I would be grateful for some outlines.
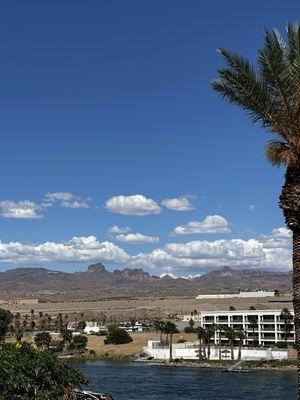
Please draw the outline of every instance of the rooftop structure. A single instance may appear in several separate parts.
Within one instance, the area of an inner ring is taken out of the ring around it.
[[[221,299],[242,298],[255,298],[274,297],[277,293],[277,291],[244,291],[246,292],[232,293],[228,293],[204,294],[200,294],[195,298],[198,299]]]

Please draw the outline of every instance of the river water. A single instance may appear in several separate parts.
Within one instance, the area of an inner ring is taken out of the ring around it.
[[[257,371],[248,374],[238,373],[225,373],[219,370],[208,370],[182,367],[172,368],[145,364],[131,363],[113,363],[101,361],[90,361],[73,365],[81,370],[88,378],[90,382],[88,389],[111,394],[115,400],[217,400],[215,399],[230,400],[296,400],[296,373],[291,371]]]

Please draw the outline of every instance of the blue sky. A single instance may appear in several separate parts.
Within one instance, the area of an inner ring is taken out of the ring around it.
[[[59,1],[43,2],[30,0],[25,2],[11,1],[3,5],[0,17],[0,129],[1,135],[0,158],[1,183],[0,188],[0,270],[20,266],[42,265],[71,271],[85,268],[89,263],[100,260],[110,268],[143,267],[154,274],[169,273],[179,275],[200,274],[212,268],[224,265],[285,269],[290,268],[290,236],[287,231],[278,230],[284,223],[277,201],[284,171],[275,169],[264,160],[264,144],[270,136],[249,123],[240,110],[221,101],[209,86],[222,62],[215,49],[222,45],[255,61],[256,49],[262,45],[264,27],[284,29],[286,22],[295,22],[300,8],[298,1],[289,1],[288,6],[281,1],[162,1]],[[117,238],[117,234],[108,234],[108,228],[114,226],[130,228],[122,235],[137,234],[158,238],[149,243],[139,236],[140,244],[132,243],[137,237]],[[164,199],[178,199],[191,205],[189,211],[175,211],[161,205]],[[133,215],[137,210],[120,214],[120,201],[125,201],[127,207],[136,207],[137,198],[140,206],[152,209],[148,216]],[[175,228],[191,222],[200,223],[193,234],[171,234]],[[114,196],[117,205],[113,210],[104,206]],[[74,237],[81,238],[78,243],[70,240]],[[211,229],[210,223],[221,226]],[[205,219],[217,215],[219,219]]]

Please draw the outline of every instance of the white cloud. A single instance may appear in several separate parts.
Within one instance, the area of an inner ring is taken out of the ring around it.
[[[202,221],[192,221],[184,225],[176,227],[172,233],[172,234],[177,235],[204,234],[223,233],[229,233],[230,231],[229,222],[223,217],[219,215],[209,215]]]
[[[53,193],[47,193],[44,200],[53,202],[58,201],[69,201],[73,199],[74,197],[74,195],[72,193],[68,192],[57,192]]]
[[[162,205],[167,208],[174,211],[190,211],[194,209],[194,207],[190,200],[194,197],[192,196],[181,196],[183,197],[164,199],[161,203]]]
[[[92,199],[89,197],[84,198],[80,196],[72,194],[73,193],[67,192],[56,192],[54,193],[47,193],[44,200],[43,205],[44,208],[51,207],[55,202],[59,202],[60,205],[65,208],[80,208],[87,209],[91,207],[91,203]]]
[[[87,209],[91,206],[89,202],[85,200],[77,200],[73,201],[64,201],[61,203],[62,207],[67,208],[80,208]]]
[[[27,219],[39,219],[43,217],[41,213],[42,209],[41,206],[31,201],[27,200],[17,202],[9,200],[0,201],[0,215],[6,218]]]
[[[144,216],[150,214],[156,214],[160,213],[161,209],[155,201],[144,196],[137,194],[139,195],[125,196],[123,195],[115,196],[106,201],[105,206],[108,211],[125,215]]]
[[[209,241],[205,240],[193,241],[185,243],[169,243],[165,247],[156,249],[149,253],[141,253],[131,258],[131,265],[137,267],[161,269],[165,272],[167,268],[178,275],[197,274],[205,272],[208,270],[225,266],[240,268],[256,268],[272,270],[289,270],[292,265],[292,255],[291,236],[289,231],[285,228],[279,228],[272,231],[270,235],[265,235],[255,239],[244,240],[242,239],[221,240]]]
[[[290,231],[285,228],[276,228],[268,235],[263,235],[247,240],[240,239],[202,240],[191,241],[184,243],[169,243],[148,253],[139,253],[135,255],[130,255],[121,248],[113,243],[107,241],[101,242],[94,236],[80,237],[74,237],[70,240],[65,242],[23,243],[17,241],[6,243],[0,242],[0,264],[16,264],[39,265],[55,263],[84,262],[100,261],[104,263],[111,263],[125,265],[129,267],[141,267],[147,269],[155,269],[161,272],[173,273],[178,276],[199,275],[209,270],[225,266],[240,268],[255,268],[271,270],[290,270],[292,265],[292,243]],[[137,238],[136,234],[119,234],[125,237],[124,242],[129,242],[130,236]]]
[[[125,234],[131,232],[131,228],[129,227],[120,227],[116,225],[113,226],[108,229],[108,233],[112,235],[119,234]]]
[[[120,234],[116,236],[116,239],[121,242],[132,244],[151,244],[160,242],[158,237],[148,236],[138,233],[130,233],[128,234]]]
[[[34,243],[25,244],[20,242],[14,242],[4,243],[0,241],[0,263],[27,264],[35,264],[39,265],[48,263],[89,262],[97,261],[124,264],[130,260],[130,256],[121,248],[110,242],[99,242],[95,236],[89,236],[87,237],[74,237],[70,240],[64,243],[50,242],[45,242],[40,244]]]
[[[256,210],[256,206],[254,204],[250,204],[249,206],[249,210],[254,213]]]

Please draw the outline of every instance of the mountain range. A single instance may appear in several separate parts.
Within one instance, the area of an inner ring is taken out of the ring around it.
[[[198,290],[203,293],[243,289],[268,289],[291,290],[292,272],[273,272],[256,269],[235,269],[226,266],[193,278],[174,278],[168,275],[161,277],[153,276],[141,269],[128,269],[109,271],[100,262],[89,266],[86,271],[69,273],[60,271],[55,271],[44,268],[18,268],[0,272],[0,292],[18,293],[53,292],[102,291],[106,293],[151,293],[155,292],[180,293],[194,293]]]

